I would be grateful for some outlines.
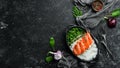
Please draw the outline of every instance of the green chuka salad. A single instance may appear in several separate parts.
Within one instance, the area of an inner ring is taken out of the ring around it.
[[[77,27],[74,27],[72,28],[67,32],[66,39],[69,45],[73,43],[75,41],[80,37],[81,37],[85,34],[85,30],[81,28]]]

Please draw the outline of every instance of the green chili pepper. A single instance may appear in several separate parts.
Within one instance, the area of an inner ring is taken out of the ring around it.
[[[49,43],[51,47],[51,49],[52,47],[54,51],[55,47],[54,49],[55,45],[55,40],[52,36],[49,41]]]
[[[116,17],[120,16],[120,8],[113,10],[111,14],[113,16],[111,17]]]
[[[120,8],[118,8],[114,10],[109,14],[104,17],[105,19],[109,19],[111,17],[116,17],[120,16]]]
[[[45,61],[49,63],[50,62],[54,59],[53,58],[52,56],[47,56],[45,59]]]

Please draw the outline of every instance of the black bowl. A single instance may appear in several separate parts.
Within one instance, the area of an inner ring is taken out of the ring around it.
[[[97,61],[99,57],[99,52],[98,43],[95,37],[90,33],[95,42],[96,45],[98,49],[98,54],[97,52],[96,58],[95,58],[90,61],[86,61],[81,59],[74,55],[75,54],[71,51],[74,56],[78,59],[79,59],[80,63],[81,62],[93,63]],[[75,25],[71,25],[67,27],[69,28],[66,29],[66,43],[69,49],[70,49],[67,39],[67,34],[70,29],[75,28],[77,28],[75,27],[83,29],[87,32],[88,31],[90,30],[88,30],[83,27],[82,27]]]

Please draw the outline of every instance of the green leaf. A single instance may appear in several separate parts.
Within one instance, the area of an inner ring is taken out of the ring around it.
[[[81,16],[82,15],[82,11],[81,10],[76,7],[78,6],[74,6],[72,12],[74,17]]]
[[[45,61],[49,63],[50,62],[54,59],[53,58],[52,56],[47,56],[45,59]]]
[[[50,46],[54,49],[55,45],[55,40],[52,36],[49,41]]]

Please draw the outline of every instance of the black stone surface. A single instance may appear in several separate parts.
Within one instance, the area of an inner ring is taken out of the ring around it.
[[[51,48],[49,46],[49,39],[52,35],[55,38],[56,42],[56,49],[65,50],[63,51],[68,51],[67,47],[66,49],[65,38],[65,30],[69,24],[75,24],[74,21],[74,19],[72,15],[72,1],[70,0],[0,0],[0,28],[1,26],[0,33],[0,68],[57,68],[57,62],[53,62],[49,64],[44,61],[46,55],[49,50],[51,50]],[[93,68],[118,68],[120,67],[119,62],[120,64],[120,42],[119,44],[120,38],[120,33],[119,28],[120,30],[119,22],[116,27],[117,28],[111,29],[106,26],[105,28],[107,32],[107,37],[108,45],[113,54],[116,58],[115,65],[112,64],[114,63],[109,63],[112,61],[110,60],[106,60],[105,63],[99,66],[95,65],[95,67]],[[97,29],[91,29],[92,33],[97,36],[97,31],[101,28],[99,27],[95,28]],[[120,21],[119,18],[118,21]],[[105,59],[110,59],[108,58],[107,58]]]

